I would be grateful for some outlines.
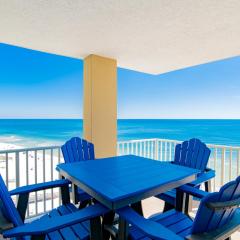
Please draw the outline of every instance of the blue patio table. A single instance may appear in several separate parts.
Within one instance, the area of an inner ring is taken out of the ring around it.
[[[195,169],[149,159],[133,155],[127,155],[121,156],[100,159],[93,161],[87,161],[63,164],[58,164],[57,169],[61,175],[83,190],[104,205],[110,209],[113,210],[135,203],[144,199],[167,191],[174,188],[177,188],[183,185],[194,181],[199,171]],[[127,223],[122,219],[120,219],[120,224],[119,239],[124,239],[127,235]],[[183,193],[177,190],[177,200],[181,199]],[[181,201],[177,201],[177,209],[182,208]]]

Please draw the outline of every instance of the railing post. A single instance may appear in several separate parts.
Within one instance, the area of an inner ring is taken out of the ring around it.
[[[159,160],[159,150],[158,143],[158,139],[155,139],[155,160]]]
[[[239,167],[240,163],[239,165],[240,157],[240,150],[238,150],[237,155],[237,177],[239,174]]]
[[[16,170],[15,168],[16,172],[16,188],[20,186],[20,172],[19,157],[19,153],[17,150],[16,155],[16,159],[15,157],[16,163]]]
[[[221,186],[224,184],[225,180],[224,181],[225,177],[225,149],[223,146],[222,150],[221,163]]]

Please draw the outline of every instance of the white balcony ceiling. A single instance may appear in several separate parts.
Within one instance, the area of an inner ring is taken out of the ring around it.
[[[0,0],[0,41],[6,43],[33,49],[82,59],[87,55],[93,53],[118,59],[118,66],[149,73],[158,74],[199,64],[230,57],[240,55],[240,0],[234,0],[20,0]]]

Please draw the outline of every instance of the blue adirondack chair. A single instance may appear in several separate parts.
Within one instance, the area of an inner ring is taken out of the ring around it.
[[[92,205],[81,210],[78,210],[74,205],[70,203],[70,198],[68,188],[70,182],[67,180],[60,180],[21,187],[9,192],[8,191],[0,174],[0,228],[3,232],[3,236],[7,238],[18,239],[45,239],[49,240],[66,239],[90,239],[90,227],[91,229],[91,239],[101,239],[101,229],[99,216],[108,212],[108,210],[103,206],[99,204]],[[56,187],[61,187],[63,205],[49,212],[49,213],[30,223],[24,223],[28,200],[29,193]],[[14,195],[19,195],[17,208],[16,208],[11,198]]]
[[[78,162],[80,161],[93,160],[95,159],[94,145],[91,143],[85,140],[78,137],[73,137],[64,144],[61,148],[63,155],[65,163]],[[73,190],[75,191],[73,192],[78,193],[74,196],[75,200],[74,198],[75,203],[81,202],[80,203],[79,208],[81,209],[86,207],[92,201],[92,197],[79,188]],[[115,214],[114,212],[108,212],[108,213],[104,215],[103,220],[102,222],[103,226],[109,226],[113,223]],[[103,238],[108,240],[110,235],[109,231],[104,228],[103,231]]]
[[[210,186],[210,180],[215,177],[215,171],[212,170],[206,167],[209,159],[210,153],[210,149],[202,142],[198,139],[194,138],[177,145],[175,149],[175,155],[174,159],[173,164],[194,168],[201,170],[201,172],[195,181],[188,185],[199,188],[201,184],[205,183],[205,191],[209,192],[211,187]],[[176,190],[174,189],[168,192],[155,196],[165,201],[164,211],[170,210],[175,207],[176,197]],[[189,203],[189,196],[186,197],[185,211],[187,214]]]
[[[202,199],[196,215],[193,221],[188,215],[186,215],[173,209],[165,212],[161,214],[157,214],[147,219],[141,216],[130,207],[126,207],[117,211],[121,218],[122,218],[132,225],[129,230],[130,238],[136,240],[158,239],[181,240],[186,239],[199,240],[230,239],[231,234],[240,228],[240,176],[237,179],[222,186],[219,192],[212,193],[208,193],[190,186],[186,185],[180,188],[182,191]]]
[[[65,163],[69,163],[82,161],[91,160],[95,159],[94,146],[93,144],[85,140],[78,137],[73,137],[64,144],[61,148]],[[89,195],[79,188],[73,191],[77,193],[74,197],[75,203],[80,203],[80,204],[79,208],[83,208],[90,203],[91,199],[92,199],[90,195]]]

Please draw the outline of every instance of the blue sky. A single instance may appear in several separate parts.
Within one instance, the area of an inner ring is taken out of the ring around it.
[[[240,56],[237,57],[184,69],[172,72],[154,76],[120,68],[118,70],[118,118],[214,118],[218,119],[223,118],[240,118]],[[0,118],[82,118],[83,85],[83,62],[80,60],[34,51],[2,44],[0,46]]]

